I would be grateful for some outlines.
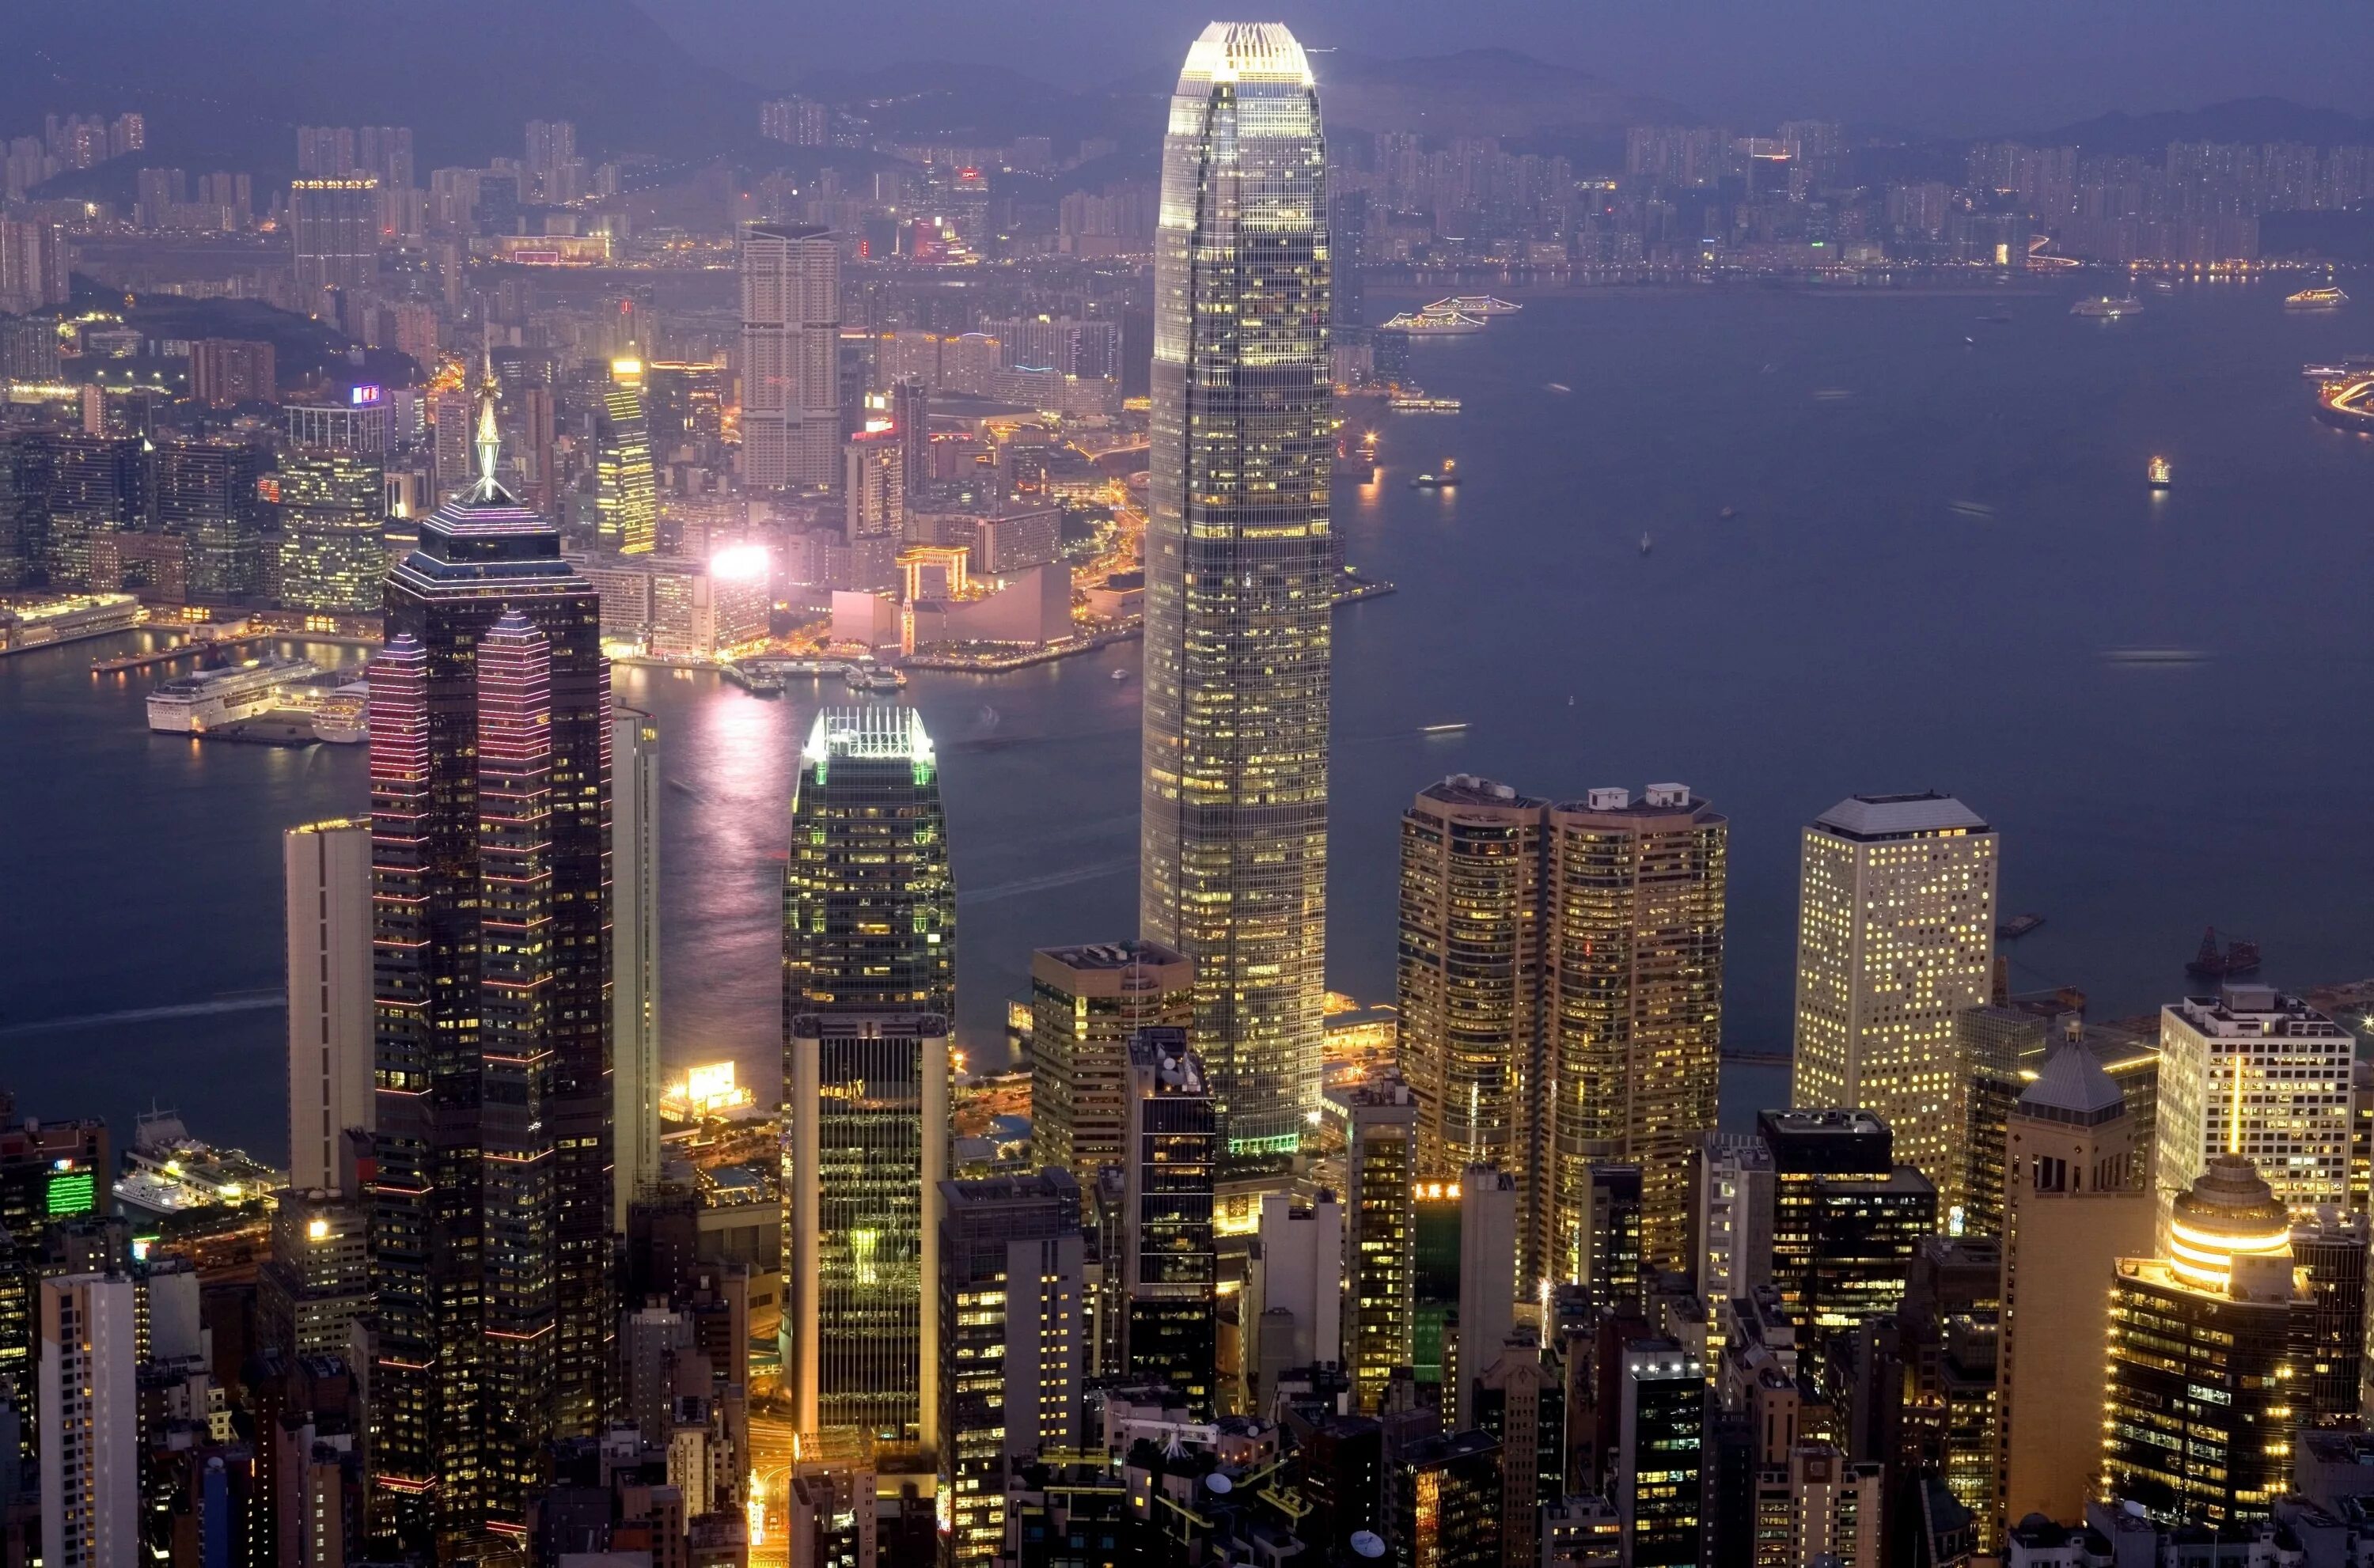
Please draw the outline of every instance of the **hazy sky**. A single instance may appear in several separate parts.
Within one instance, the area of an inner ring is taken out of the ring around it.
[[[2274,95],[2362,114],[2374,111],[2374,0],[1274,0],[1234,19],[1286,19],[1307,43],[1412,56],[1480,45],[1509,46],[1598,74],[1614,85],[1744,120],[1799,113],[1881,121],[1956,133],[2047,126],[2108,111],[2188,108],[2235,97]],[[1092,80],[1176,62],[1189,38],[1216,14],[1205,0],[899,0],[865,5],[829,0],[641,0],[648,9],[705,59],[761,81],[783,81],[805,70],[927,59],[988,60],[1049,78]]]

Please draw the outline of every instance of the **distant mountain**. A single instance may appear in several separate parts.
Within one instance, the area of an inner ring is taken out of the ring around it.
[[[2012,138],[2039,146],[2076,146],[2092,154],[2137,155],[2158,153],[2171,141],[2242,143],[2300,142],[2323,146],[2374,144],[2374,121],[2336,111],[2302,105],[2284,99],[2262,97],[2230,100],[2191,111],[2155,112],[2137,116],[2115,111],[2052,130]]]
[[[1063,151],[1082,137],[1110,137],[1124,143],[1159,140],[1162,105],[1152,94],[1125,87],[1111,91],[1082,92],[1052,85],[1004,67],[962,62],[925,61],[860,71],[817,71],[798,78],[795,90],[864,117],[876,134],[889,139],[942,140],[1001,146],[1024,134],[1051,136]]]
[[[43,113],[147,111],[151,162],[285,172],[294,158],[294,127],[300,123],[413,126],[419,170],[519,152],[526,120],[560,117],[578,123],[581,154],[634,150],[691,158],[733,153],[756,141],[758,88],[696,62],[629,0],[119,0],[11,4],[0,27],[0,136],[38,133]]]
[[[1671,101],[1626,91],[1582,72],[1504,49],[1476,49],[1439,56],[1385,59],[1342,52],[1321,54],[1314,62],[1329,123],[1369,130],[1412,130],[1433,135],[1548,136],[1634,124],[1695,123],[1698,116]]]

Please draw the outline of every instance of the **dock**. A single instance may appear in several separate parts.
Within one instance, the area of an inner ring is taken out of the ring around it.
[[[176,644],[167,649],[143,654],[129,654],[92,661],[91,670],[93,674],[118,673],[164,666],[191,657],[202,657],[207,653],[232,650],[252,643],[270,641],[284,634],[253,634],[227,639],[194,639]]]

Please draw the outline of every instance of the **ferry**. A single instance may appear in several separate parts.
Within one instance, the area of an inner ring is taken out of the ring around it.
[[[147,613],[135,595],[121,593],[55,596],[0,608],[0,654],[19,652],[80,639],[105,636],[135,627],[147,620]]]
[[[1410,487],[1416,489],[1443,489],[1455,488],[1460,482],[1455,470],[1455,459],[1446,458],[1440,473],[1421,473],[1409,482]]]
[[[2147,463],[2147,486],[2154,490],[2167,490],[2172,486],[2172,465],[2165,457],[2154,456]]]
[[[2071,308],[2070,313],[2074,316],[2114,320],[2127,315],[2140,313],[2144,309],[2143,302],[2131,293],[2122,298],[2102,296],[2078,300]]]
[[[1998,939],[2008,941],[2016,940],[2041,927],[2046,922],[2043,915],[2033,913],[2020,913],[1998,921],[1995,929]]]
[[[861,692],[894,692],[903,688],[908,683],[908,678],[903,672],[891,668],[855,661],[847,665],[844,671],[844,681],[851,690]]]
[[[2287,310],[2303,311],[2334,310],[2348,302],[2348,296],[2337,287],[2322,286],[2302,289],[2286,297],[2283,304]]]
[[[1425,307],[1423,313],[1451,313],[1480,318],[1516,313],[1522,310],[1522,304],[1487,296],[1451,297],[1438,300]]]
[[[720,666],[720,673],[726,681],[740,687],[753,696],[764,697],[780,696],[784,689],[783,676],[767,665],[754,665],[729,661]]]
[[[1396,393],[1389,399],[1388,409],[1395,413],[1458,414],[1463,406],[1458,398],[1430,396],[1414,393]]]
[[[197,733],[253,717],[279,705],[279,689],[319,673],[318,667],[307,660],[270,656],[226,668],[205,670],[162,683],[147,699],[147,725],[152,731],[174,733]]]
[[[1382,330],[1402,332],[1413,335],[1453,335],[1483,332],[1488,324],[1485,319],[1456,310],[1440,310],[1429,307],[1417,312],[1401,312],[1382,323]]]

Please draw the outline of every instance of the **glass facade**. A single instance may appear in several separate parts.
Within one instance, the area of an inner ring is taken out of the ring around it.
[[[1182,1030],[1145,1030],[1130,1047],[1128,1155],[1125,1168],[1124,1375],[1164,1382],[1183,1395],[1199,1418],[1212,1413],[1216,1375],[1216,1256],[1213,1219],[1217,1121],[1213,1094]]]
[[[330,614],[365,614],[379,605],[389,558],[381,539],[386,482],[378,457],[324,448],[292,450],[282,456],[277,475],[282,538],[279,545],[280,601],[289,608]]]
[[[1157,246],[1144,700],[1141,919],[1143,935],[1181,951],[1196,965],[1195,1042],[1210,1069],[1230,1155],[1259,1159],[1297,1150],[1317,1104],[1322,1056],[1330,657],[1331,274],[1325,217],[1324,156],[1315,84],[1300,45],[1277,24],[1213,24],[1192,48],[1169,108]]]
[[[657,497],[650,427],[642,392],[640,362],[622,362],[613,368],[614,381],[605,393],[602,435],[597,456],[596,492],[599,544],[604,550],[629,555],[651,553],[657,544]],[[631,373],[622,368],[629,363],[635,367]]]

